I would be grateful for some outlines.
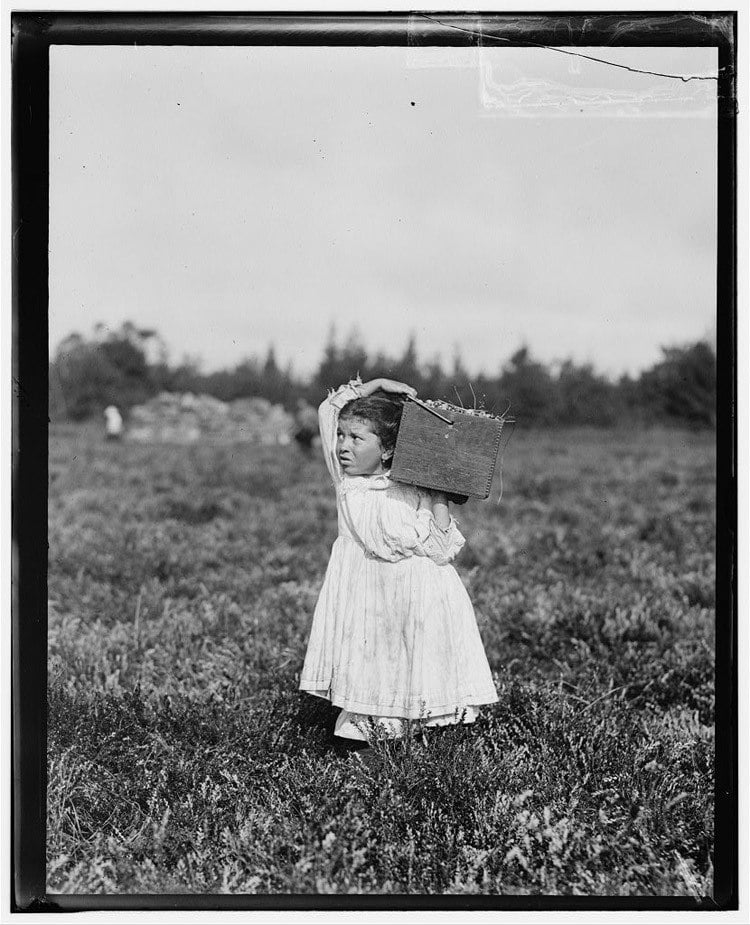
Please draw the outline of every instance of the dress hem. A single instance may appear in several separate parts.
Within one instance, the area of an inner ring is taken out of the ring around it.
[[[425,703],[417,709],[379,703],[368,703],[352,699],[335,693],[322,684],[302,681],[299,686],[299,690],[329,701],[334,706],[354,713],[415,720],[428,719],[434,715],[444,715],[459,712],[468,707],[486,706],[498,701],[498,693],[468,693],[458,699],[429,706]]]
[[[334,735],[344,739],[367,742],[383,734],[388,738],[403,738],[410,732],[414,732],[423,728],[444,728],[451,725],[472,725],[477,719],[480,713],[480,708],[476,706],[466,706],[459,716],[458,711],[452,714],[437,715],[424,720],[411,720],[402,718],[379,716],[365,716],[342,709],[334,727]]]

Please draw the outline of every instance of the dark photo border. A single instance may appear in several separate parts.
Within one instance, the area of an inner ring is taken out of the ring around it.
[[[12,181],[13,417],[12,538],[13,562],[12,615],[12,699],[11,904],[15,913],[86,910],[433,910],[729,910],[738,908],[737,657],[737,428],[736,55],[737,13],[731,11],[699,13],[464,13],[256,13],[12,13]],[[687,897],[339,895],[47,895],[46,890],[46,728],[48,365],[49,49],[51,45],[121,45],[473,46],[494,40],[518,46],[713,47],[718,48],[717,347],[718,352],[716,558],[716,727],[714,897],[695,900]]]

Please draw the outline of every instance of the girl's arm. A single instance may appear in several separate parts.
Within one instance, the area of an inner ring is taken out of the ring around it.
[[[422,544],[422,554],[426,555],[441,565],[452,561],[465,544],[465,540],[458,528],[456,521],[450,514],[449,503],[445,493],[426,490],[420,493],[418,511],[428,512],[429,518],[429,534],[427,538]]]
[[[335,484],[339,483],[343,477],[337,458],[336,448],[338,420],[340,411],[347,402],[362,396],[362,382],[357,379],[341,386],[336,390],[331,392],[318,408],[319,429],[321,438],[321,443],[327,468]]]
[[[424,490],[420,493],[418,509],[427,509],[432,513],[436,523],[442,530],[446,530],[451,524],[451,518],[447,496],[441,492]]]
[[[409,395],[413,397],[417,394],[416,389],[402,382],[385,378],[376,378],[359,386],[361,397],[367,397],[379,389],[386,392]]]
[[[434,492],[432,498],[432,509],[433,515],[438,526],[443,530],[447,530],[451,523],[451,518],[448,499],[444,493],[440,492]]]

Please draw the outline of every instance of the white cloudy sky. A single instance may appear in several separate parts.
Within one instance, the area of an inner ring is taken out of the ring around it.
[[[658,359],[660,346],[713,335],[715,313],[716,155],[715,82],[674,80],[635,73],[541,49],[58,47],[51,49],[50,204],[50,348],[73,330],[89,334],[97,321],[116,327],[125,319],[159,329],[174,359],[199,355],[206,370],[229,366],[274,344],[280,359],[305,374],[315,367],[332,322],[343,337],[355,326],[369,349],[401,350],[412,331],[424,358],[461,351],[469,371],[494,371],[523,341],[545,362],[573,356],[608,373],[635,372]],[[648,70],[705,76],[717,73],[714,49],[598,49],[587,53]]]

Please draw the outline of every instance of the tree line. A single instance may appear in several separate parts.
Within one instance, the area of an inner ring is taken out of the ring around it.
[[[500,413],[508,409],[521,426],[613,426],[619,423],[680,425],[698,428],[715,428],[716,380],[716,355],[711,345],[704,341],[662,348],[662,359],[636,377],[625,375],[614,381],[597,372],[592,366],[567,360],[552,367],[537,360],[525,345],[518,349],[492,374],[469,375],[459,354],[447,369],[437,360],[422,362],[413,336],[402,353],[370,355],[355,334],[340,342],[332,330],[316,370],[307,378],[298,377],[291,366],[280,367],[272,345],[263,357],[251,357],[228,369],[203,374],[198,361],[188,359],[172,366],[168,360],[166,347],[158,332],[126,323],[112,332],[99,324],[89,338],[73,333],[61,343],[50,365],[50,420],[80,421],[99,414],[111,403],[124,412],[163,391],[203,393],[227,401],[245,397],[263,397],[294,412],[300,399],[317,406],[326,391],[359,374],[365,379],[385,375],[411,383],[421,395]]]

